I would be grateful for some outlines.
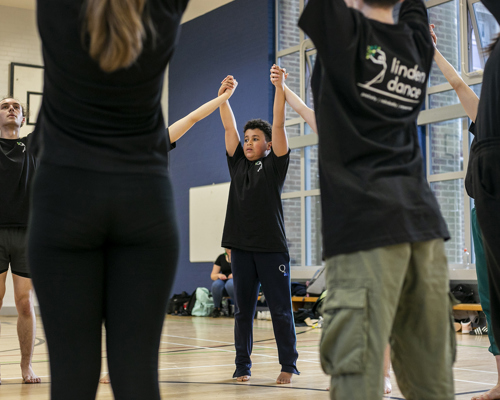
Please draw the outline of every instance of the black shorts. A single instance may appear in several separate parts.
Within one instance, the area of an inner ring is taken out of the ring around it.
[[[0,274],[6,272],[8,269],[10,264],[12,273],[22,277],[30,278],[27,262],[26,253],[26,233],[27,229],[23,227],[10,227],[6,228],[0,228]]]

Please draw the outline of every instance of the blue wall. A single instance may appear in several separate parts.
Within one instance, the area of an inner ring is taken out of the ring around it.
[[[204,103],[216,97],[222,78],[232,74],[240,84],[230,101],[241,134],[246,121],[253,118],[272,120],[273,87],[269,80],[269,70],[275,59],[274,38],[274,0],[236,0],[222,7],[182,25],[180,40],[169,70],[169,122],[173,123]],[[199,286],[211,288],[210,274],[213,263],[189,263],[189,188],[230,181],[225,154],[224,131],[218,110],[204,120],[195,125],[177,144],[177,148],[170,153],[170,167],[175,196],[176,209],[180,238],[180,256],[176,280],[173,289],[173,293],[192,292]]]

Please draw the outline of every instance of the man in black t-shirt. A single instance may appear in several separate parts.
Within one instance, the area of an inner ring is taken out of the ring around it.
[[[392,12],[397,0],[309,0],[298,24],[314,42],[318,55],[312,78],[312,85],[318,132],[323,241],[328,293],[325,299],[321,349],[322,368],[331,376],[331,399],[380,399],[383,386],[383,353],[390,338],[393,366],[401,391],[408,398],[426,400],[450,400],[454,398],[452,366],[455,349],[455,337],[451,327],[448,268],[443,239],[449,239],[449,234],[437,202],[425,178],[421,151],[419,147],[416,120],[423,103],[434,50],[429,31],[426,8],[423,0],[406,0],[402,2],[398,24],[394,23]]]
[[[24,383],[40,383],[41,379],[33,372],[31,363],[35,338],[36,320],[33,301],[33,290],[26,259],[26,231],[28,222],[29,202],[29,190],[36,166],[36,160],[29,150],[27,137],[20,138],[20,130],[25,121],[26,115],[24,109],[18,100],[11,98],[5,98],[0,101],[0,239],[0,308],[1,308],[6,289],[6,282],[7,272],[10,264],[12,273],[16,307],[19,315],[17,324],[21,351],[21,369]]]
[[[291,302],[289,255],[285,235],[281,195],[288,167],[290,152],[284,127],[285,111],[284,79],[282,75],[280,81],[275,83],[276,88],[273,125],[259,119],[248,121],[244,128],[244,146],[241,145],[233,113],[227,101],[220,108],[221,117],[225,130],[226,155],[231,178],[231,182],[222,242],[222,247],[232,249],[232,267],[234,290],[237,307],[235,315],[235,328],[236,368],[233,377],[240,381],[249,381],[251,373],[251,356],[253,339],[253,323],[260,284],[262,286],[271,314],[281,367],[281,372],[276,381],[278,384],[291,383],[292,375],[299,373],[296,367],[297,354],[295,330]]]

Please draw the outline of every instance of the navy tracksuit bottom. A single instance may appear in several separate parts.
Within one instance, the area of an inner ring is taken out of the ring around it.
[[[234,287],[234,291],[237,307],[235,315],[235,327],[236,369],[233,377],[251,375],[251,356],[253,344],[253,323],[260,285],[262,285],[265,297],[271,313],[273,328],[277,344],[280,363],[282,367],[281,371],[299,374],[296,365],[297,358],[295,326],[292,309],[291,297],[289,252],[277,253],[251,252],[232,248],[232,268]]]

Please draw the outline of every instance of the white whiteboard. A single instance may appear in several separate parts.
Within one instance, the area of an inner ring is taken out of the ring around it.
[[[207,186],[193,187],[189,189],[189,222],[190,262],[214,262],[223,251],[221,247],[221,242],[229,192],[230,182],[215,184]]]

